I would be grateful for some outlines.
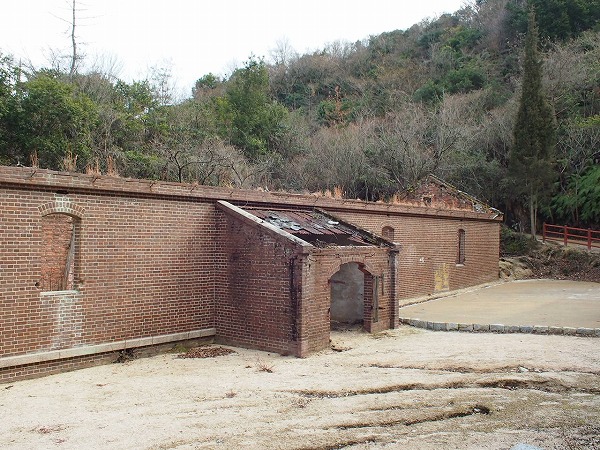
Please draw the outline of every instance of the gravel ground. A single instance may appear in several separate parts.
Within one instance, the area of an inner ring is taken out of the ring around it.
[[[546,449],[600,449],[600,355],[597,338],[511,334],[504,335],[430,331],[405,327],[373,335],[357,331],[332,331],[332,348],[304,360],[237,348],[234,353],[211,357],[226,352],[205,349],[195,352],[196,358],[179,358],[174,353],[8,384],[0,385],[0,449],[338,449],[509,449],[522,442]]]

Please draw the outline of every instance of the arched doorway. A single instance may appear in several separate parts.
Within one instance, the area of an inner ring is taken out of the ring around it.
[[[365,315],[364,313],[365,305],[365,274],[359,267],[359,263],[351,262],[341,265],[339,270],[330,279],[330,296],[331,300],[330,315],[331,328],[336,329],[350,327],[354,325],[363,324]]]

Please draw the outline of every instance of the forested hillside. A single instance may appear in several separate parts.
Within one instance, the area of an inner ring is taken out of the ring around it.
[[[202,74],[188,98],[175,100],[169,86],[169,71],[157,71],[146,79],[127,83],[105,70],[71,71],[57,63],[48,68],[25,67],[0,49],[0,163],[214,185],[305,191],[333,191],[350,199],[389,200],[396,192],[411,189],[430,172],[506,212],[509,225],[529,227],[529,199],[521,168],[533,166],[542,153],[523,156],[518,133],[529,10],[533,6],[539,31],[533,60],[540,59],[541,92],[553,117],[542,122],[550,128],[543,158],[549,173],[536,190],[536,207],[541,220],[596,227],[600,226],[600,0],[475,0],[457,12],[419,23],[406,30],[395,30],[354,43],[335,42],[312,54],[297,54],[283,42],[266,59],[252,56],[228,77]]]

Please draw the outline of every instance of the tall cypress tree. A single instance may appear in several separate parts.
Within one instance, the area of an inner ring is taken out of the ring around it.
[[[553,109],[544,95],[542,84],[542,60],[538,48],[538,28],[536,22],[535,13],[532,7],[529,14],[527,34],[525,44],[522,90],[516,124],[514,130],[514,145],[510,155],[509,166],[510,176],[515,187],[515,194],[527,201],[529,210],[531,233],[534,239],[537,226],[537,218],[540,202],[548,192],[555,177],[553,166],[556,124]]]

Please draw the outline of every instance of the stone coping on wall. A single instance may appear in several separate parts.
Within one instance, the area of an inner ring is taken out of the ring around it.
[[[536,334],[559,335],[585,337],[600,337],[600,328],[569,327],[534,325],[515,325],[493,324],[470,324],[446,322],[437,322],[427,321],[416,318],[399,318],[399,322],[402,324],[434,331],[482,332],[501,333],[519,333]]]
[[[117,351],[141,347],[163,344],[171,342],[183,341],[216,335],[216,328],[208,328],[197,330],[147,337],[124,340],[64,349],[33,353],[4,357],[0,358],[0,369],[5,368],[69,358],[84,356]]]
[[[205,201],[212,202],[223,200],[243,206],[268,204],[292,207],[297,206],[332,209],[338,211],[358,211],[366,213],[428,217],[438,217],[500,222],[503,218],[501,212],[483,212],[403,205],[347,199],[339,199],[315,195],[217,187],[150,180],[136,179],[55,171],[44,169],[24,167],[0,166],[0,186],[27,189],[55,191],[62,194],[75,193],[92,193],[98,195],[171,198],[192,201]]]

